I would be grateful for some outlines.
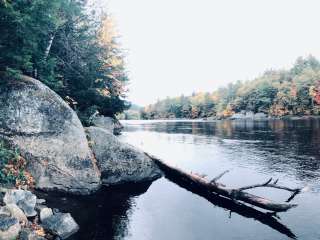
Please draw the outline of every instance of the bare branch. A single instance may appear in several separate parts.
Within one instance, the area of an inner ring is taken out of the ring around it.
[[[229,170],[227,170],[223,172],[211,180],[210,183],[216,183],[216,181],[220,179],[222,177],[227,173],[231,171]]]
[[[272,179],[271,177],[269,180],[264,183],[260,184],[251,185],[239,188],[238,190],[241,191],[255,188],[264,187],[274,188],[288,191],[293,193],[286,202],[290,202],[295,196],[301,192],[301,189],[299,188],[291,188],[283,186],[277,185],[278,179],[276,179],[273,183],[269,183],[273,180]]]
[[[293,193],[286,201],[287,202],[289,202],[294,199],[296,195],[298,195],[301,191],[302,190],[298,190],[294,192]]]

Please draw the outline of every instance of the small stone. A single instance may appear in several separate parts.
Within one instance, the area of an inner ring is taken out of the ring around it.
[[[18,189],[20,190],[8,190],[5,195],[3,200],[5,204],[15,204],[21,209],[22,209],[27,217],[33,217],[37,214],[35,210],[34,210],[36,203],[36,201],[37,197],[29,191],[22,190]]]
[[[52,215],[44,220],[41,225],[47,230],[53,234],[58,236],[62,239],[66,239],[67,238],[78,231],[79,230],[79,226],[78,225],[69,213],[59,213]]]
[[[36,204],[35,209],[38,213],[39,214],[40,214],[41,210],[45,208],[47,208],[47,206],[43,205],[37,205]]]
[[[5,193],[9,190],[7,188],[1,187],[0,188],[0,193]]]
[[[6,215],[0,214],[0,240],[9,240],[16,239],[18,236],[21,229],[21,227],[17,219]]]
[[[60,213],[60,210],[56,208],[53,208],[54,215],[55,214]]]
[[[9,216],[16,218],[21,224],[21,222],[26,223],[28,222],[27,218],[22,210],[15,204],[8,204],[5,206],[0,208],[0,213],[2,213],[6,215],[9,214]]]
[[[36,199],[36,204],[40,204],[39,205],[47,203],[46,202],[46,200],[44,199]]]
[[[53,215],[53,212],[51,208],[46,208],[48,207],[41,209],[40,214],[40,221],[42,222],[47,218]]]

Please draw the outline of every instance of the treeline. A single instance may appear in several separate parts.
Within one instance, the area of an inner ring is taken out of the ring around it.
[[[190,96],[182,96],[174,98],[168,98],[146,107],[140,113],[142,119],[192,118],[190,119],[214,117],[212,118],[225,118],[242,111],[250,111],[256,113],[264,113],[270,116],[301,115],[320,115],[320,63],[314,56],[309,56],[305,58],[299,57],[292,68],[288,70],[268,70],[262,76],[250,81],[231,83],[227,86],[210,93],[195,93]]]
[[[111,116],[126,109],[128,104],[124,99],[128,77],[125,69],[124,54],[117,41],[118,36],[114,28],[112,18],[98,9],[89,8],[84,0],[16,0],[12,1],[6,0],[0,0],[0,69],[2,80],[22,74],[30,76],[40,80],[54,90],[68,102],[84,118],[97,111],[101,114]]]

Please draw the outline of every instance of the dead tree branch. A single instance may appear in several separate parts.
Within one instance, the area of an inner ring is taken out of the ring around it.
[[[227,170],[223,172],[211,180],[210,183],[216,183],[217,181],[218,180],[223,177],[226,173],[230,172],[230,170]]]
[[[276,203],[271,200],[248,193],[242,190],[250,189],[258,187],[273,187],[293,192],[296,196],[301,190],[296,188],[295,190],[285,187],[276,185],[277,180],[271,184],[272,179],[270,179],[266,182],[262,184],[258,184],[245,187],[237,189],[238,188],[227,188],[222,184],[215,182],[223,176],[227,172],[224,172],[215,178],[210,182],[203,177],[196,174],[186,172],[178,168],[171,165],[156,157],[146,153],[159,167],[163,171],[165,175],[174,175],[177,177],[189,182],[189,184],[194,185],[200,188],[205,189],[214,193],[228,198],[234,201],[241,201],[252,205],[258,207],[268,210],[276,212],[283,212],[297,206],[296,204],[282,203]]]
[[[291,192],[293,192],[292,193],[288,199],[287,198],[286,202],[289,202],[294,199],[293,198],[301,192],[301,189],[297,188],[290,188],[285,186],[277,185],[278,181],[278,179],[276,179],[272,184],[272,178],[270,178],[267,182],[260,184],[251,185],[239,188],[237,189],[240,191],[256,188],[265,187],[273,188],[278,189],[285,190]]]

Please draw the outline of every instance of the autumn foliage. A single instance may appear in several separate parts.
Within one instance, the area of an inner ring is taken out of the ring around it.
[[[3,183],[13,185],[18,188],[22,187],[33,188],[34,186],[34,180],[32,176],[26,169],[26,160],[20,156],[18,150],[9,150],[9,149],[4,142],[0,142],[0,182]]]
[[[232,83],[225,87],[220,88],[212,92],[202,93],[195,93],[190,96],[182,96],[174,98],[168,98],[146,107],[141,112],[142,118],[147,119],[172,118],[198,118],[217,117],[219,118],[228,117],[235,113],[243,111],[250,111],[256,113],[260,112],[272,116],[301,115],[320,115],[320,64],[318,60],[311,55],[305,58],[299,57],[291,69],[287,70],[269,70],[260,76],[250,81],[239,81]]]

